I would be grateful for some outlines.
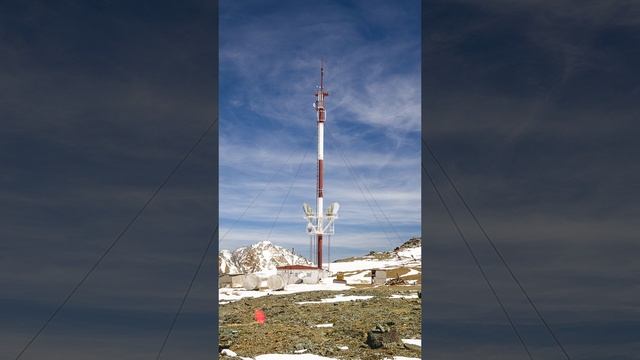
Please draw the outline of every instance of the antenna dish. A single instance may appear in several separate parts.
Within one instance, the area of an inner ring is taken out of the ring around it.
[[[338,202],[335,202],[331,204],[327,211],[327,215],[330,216],[337,216],[340,206]]]
[[[308,216],[313,216],[313,211],[310,206],[306,203],[303,203],[303,210],[305,214],[305,216],[310,217]]]

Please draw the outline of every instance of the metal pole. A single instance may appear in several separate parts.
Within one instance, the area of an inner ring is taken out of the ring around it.
[[[323,204],[323,190],[324,168],[323,164],[324,146],[324,126],[325,118],[324,97],[329,95],[324,89],[323,82],[323,65],[321,65],[320,87],[316,93],[316,108],[317,116],[318,138],[318,154],[317,158],[318,162],[317,169],[317,194],[316,203],[317,225],[316,229],[317,247],[317,265],[320,270],[322,267],[323,232],[323,219],[324,215]]]

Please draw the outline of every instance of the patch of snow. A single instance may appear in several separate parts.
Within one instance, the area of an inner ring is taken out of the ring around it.
[[[353,288],[345,284],[341,284],[329,282],[331,279],[326,282],[322,282],[318,284],[290,284],[286,286],[284,290],[280,290],[276,291],[272,290],[259,291],[255,290],[248,290],[233,288],[219,288],[219,301],[226,302],[231,302],[239,300],[243,298],[255,298],[270,295],[284,295],[302,292],[317,291],[343,291]]]
[[[403,258],[420,259],[421,259],[421,247],[416,247],[412,248],[408,248],[397,252],[398,255]]]
[[[283,292],[291,294],[291,293],[295,293],[311,291],[343,291],[351,289],[352,287],[345,284],[336,283],[332,283],[330,278],[328,282],[322,282],[318,284],[291,284],[287,285],[283,291],[279,291],[278,294]]]
[[[393,267],[398,267],[404,265],[404,261],[397,259],[379,260],[357,260],[346,262],[342,262],[332,263],[329,265],[332,272],[350,272],[367,270],[380,268]],[[327,266],[328,264],[324,265]]]
[[[332,298],[328,298],[322,299],[319,301],[310,301],[296,302],[296,304],[301,304],[299,305],[308,304],[333,303],[338,302],[354,301],[361,300],[367,300],[373,298],[373,296],[358,296],[354,295],[348,296],[344,296],[344,294],[339,294]]]
[[[417,299],[419,295],[415,294],[408,294],[410,295],[402,294],[393,294],[388,298],[397,299]]]
[[[370,271],[369,270],[365,270],[355,273],[357,274],[345,275],[345,280],[346,280],[348,284],[370,284],[371,282]]]
[[[320,328],[333,327],[333,323],[328,323],[326,324],[319,324],[315,325],[315,327]]]
[[[238,354],[229,349],[223,349],[221,352],[222,355],[226,355],[232,357],[236,357],[237,355]]]
[[[307,349],[303,349],[299,350],[295,350],[294,353],[299,354],[301,354],[309,350]]]
[[[345,273],[345,279],[348,284],[367,284],[371,282],[370,269],[389,269],[401,267],[406,267],[410,268],[408,273],[401,276],[401,277],[421,274],[419,270],[412,268],[421,266],[421,247],[416,247],[401,250],[397,254],[398,256],[388,259],[380,260],[373,258],[366,258],[366,257],[351,261],[330,263],[330,264],[325,263],[324,266],[330,269],[333,274],[340,272]]]
[[[255,298],[264,296],[269,295],[270,291],[253,291],[241,290],[225,288],[221,288],[219,291],[219,300],[226,301],[230,302],[239,300],[246,297]]]
[[[338,346],[338,349],[343,350],[347,350],[349,349],[348,346]]]
[[[421,346],[421,339],[401,339],[403,343],[419,346]]]
[[[400,276],[401,277],[405,277],[415,275],[417,275],[421,273],[415,269],[411,268],[410,268],[408,273],[405,274]]]

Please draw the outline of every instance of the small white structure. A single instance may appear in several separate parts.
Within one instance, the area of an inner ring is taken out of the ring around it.
[[[250,291],[266,289],[267,288],[271,290],[283,290],[286,285],[286,281],[281,275],[275,274],[269,276],[265,274],[252,273],[245,276],[242,283],[242,287],[246,290]]]
[[[387,271],[384,269],[372,269],[371,272],[371,284],[376,285],[385,285],[387,278]]]
[[[244,279],[245,279],[245,274],[224,274],[219,276],[219,288],[226,287],[242,287]]]
[[[261,284],[263,279],[262,279],[257,275],[253,273],[251,273],[246,276],[243,281],[242,287],[246,290],[258,290]]]
[[[285,285],[292,284],[298,284],[302,283],[309,284],[316,284],[327,275],[327,272],[323,269],[318,268],[314,266],[300,265],[289,265],[285,266],[277,267],[277,274],[285,281]]]
[[[285,281],[281,275],[276,274],[271,276],[267,279],[267,284],[269,289],[272,290],[283,290],[286,285]]]

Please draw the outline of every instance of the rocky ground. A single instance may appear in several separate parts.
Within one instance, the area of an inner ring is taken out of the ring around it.
[[[421,286],[381,286],[359,285],[352,289],[338,292],[334,291],[319,291],[282,295],[272,295],[256,298],[246,298],[219,306],[220,350],[226,348],[244,357],[252,357],[262,354],[277,353],[281,354],[308,353],[342,359],[356,359],[369,360],[389,358],[394,356],[419,357],[422,349],[418,346],[405,344],[399,339],[421,339],[421,299],[415,297]],[[297,302],[311,301],[332,298],[339,294],[346,296],[374,296],[370,299],[343,302],[312,304],[297,304]],[[254,320],[254,309],[261,309],[266,314],[266,321],[262,326]],[[333,324],[333,327],[315,327],[320,324]],[[233,359],[223,355],[219,359]],[[409,296],[404,298],[397,295]]]

